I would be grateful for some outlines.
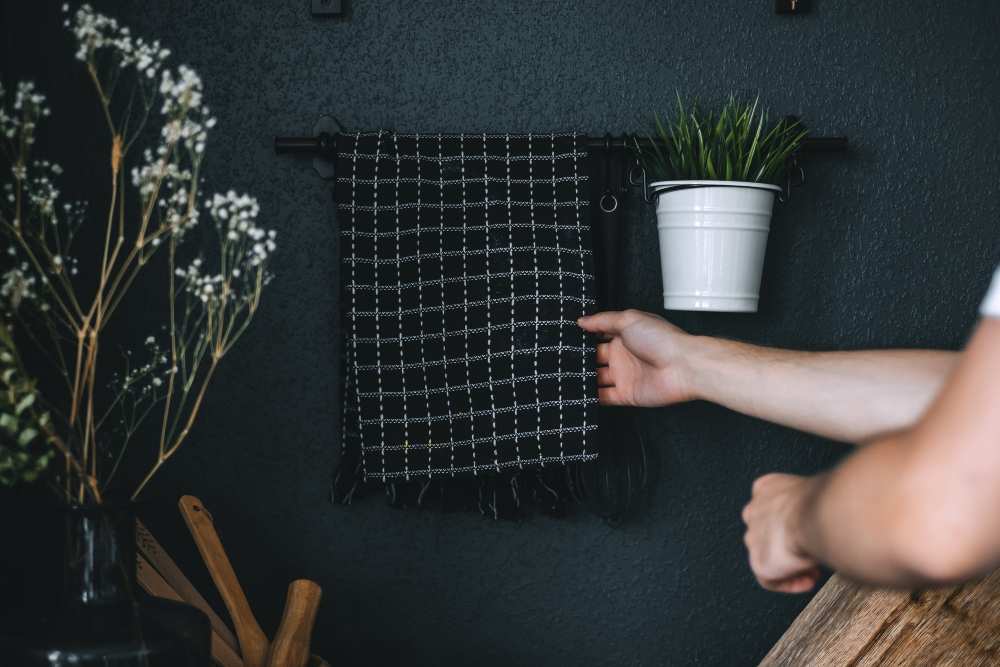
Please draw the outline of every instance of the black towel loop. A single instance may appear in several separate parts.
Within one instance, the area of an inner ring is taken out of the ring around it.
[[[618,206],[618,200],[613,191],[611,185],[612,167],[611,134],[607,133],[604,137],[605,167],[605,189],[599,201],[599,205],[602,211],[606,213],[614,212]],[[610,204],[606,203],[610,201]]]
[[[629,148],[628,139],[628,135],[622,134],[621,141],[622,150],[620,170],[620,196],[625,197],[629,190],[630,171],[628,167]]]

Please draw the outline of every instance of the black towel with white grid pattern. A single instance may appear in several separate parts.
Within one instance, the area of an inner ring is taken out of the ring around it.
[[[590,236],[586,147],[583,135],[404,135],[383,132],[339,135],[336,192],[341,240],[344,461],[354,461],[362,478],[384,482],[449,478],[564,465],[596,457],[593,441],[597,423],[597,389],[593,338],[576,325],[576,319],[594,310],[594,283]]]

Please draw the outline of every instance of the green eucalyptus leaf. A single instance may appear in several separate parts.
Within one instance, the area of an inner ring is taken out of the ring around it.
[[[17,415],[20,415],[34,404],[36,398],[34,393],[29,393],[23,397],[17,405],[15,410]]]
[[[18,423],[17,418],[11,414],[5,412],[0,415],[0,429],[3,429],[8,435],[12,435],[16,430]]]
[[[13,485],[20,481],[29,482],[36,480],[48,467],[55,454],[53,446],[45,439],[39,438],[40,433],[49,427],[52,419],[48,413],[37,414],[32,408],[38,403],[38,396],[31,378],[25,376],[10,330],[4,322],[0,320],[0,404],[0,432],[3,436],[0,440],[0,484]]]
[[[18,437],[18,442],[22,447],[26,447],[38,434],[36,430],[31,428],[23,429]]]

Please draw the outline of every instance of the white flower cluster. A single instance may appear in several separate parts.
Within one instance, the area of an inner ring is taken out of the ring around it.
[[[213,276],[201,275],[202,259],[196,259],[185,269],[178,268],[174,271],[178,277],[182,278],[187,292],[204,303],[217,302],[220,296],[222,285],[225,279],[223,275],[219,274]]]
[[[259,215],[259,206],[256,199],[246,195],[238,195],[231,190],[225,195],[217,194],[206,203],[221,232],[225,230],[225,240],[234,244],[245,243],[248,247],[245,260],[253,267],[259,266],[265,262],[276,247],[275,241],[276,233],[273,229],[268,231],[255,226],[253,220]]]
[[[0,131],[6,139],[13,140],[17,137],[22,125],[20,118],[7,113],[7,107],[6,103],[0,103]],[[6,97],[6,91],[0,83],[0,102],[4,101]]]
[[[147,149],[144,154],[144,165],[132,169],[132,182],[139,190],[144,206],[154,194],[159,197],[157,203],[160,209],[161,225],[171,228],[171,234],[179,235],[195,226],[199,218],[199,212],[195,206],[189,206],[193,185],[193,176],[191,171],[181,168],[177,162],[170,161],[163,157],[155,157],[152,151]],[[166,153],[166,147],[160,146],[159,153]],[[155,245],[159,245],[159,236],[151,242]]]
[[[132,183],[139,189],[141,197],[145,201],[156,192],[157,188],[165,185],[169,188],[174,189],[183,183],[192,179],[191,171],[181,169],[177,164],[169,161],[162,155],[166,152],[166,147],[160,146],[160,156],[154,156],[153,151],[147,148],[144,153],[144,163],[142,167],[135,167],[132,171]]]
[[[201,79],[196,72],[184,65],[178,67],[178,72],[176,80],[170,69],[162,72],[160,87],[160,93],[165,97],[164,106],[160,111],[164,114],[169,114],[178,108],[193,109],[201,106],[203,85]]]
[[[198,217],[196,207],[187,205],[194,187],[193,177],[205,148],[208,132],[216,123],[203,103],[203,83],[195,71],[183,65],[173,71],[165,67],[165,61],[172,54],[157,41],[147,43],[141,38],[133,38],[129,28],[122,26],[114,19],[98,13],[87,3],[75,12],[73,23],[67,18],[66,25],[71,26],[78,44],[77,58],[90,62],[96,49],[107,49],[114,52],[114,61],[121,70],[134,66],[138,72],[140,81],[153,80],[153,95],[158,91],[163,101],[160,113],[165,116],[159,147],[145,151],[142,164],[132,170],[132,182],[139,190],[144,206],[155,197],[160,210],[161,224],[169,226],[175,235],[196,225]],[[190,166],[186,167],[178,148],[186,148],[191,158]],[[63,7],[64,12],[70,12],[68,4]],[[151,242],[159,243],[159,236]]]
[[[148,43],[140,37],[133,39],[129,28],[121,25],[114,19],[95,12],[89,4],[83,4],[74,15],[75,23],[67,19],[64,23],[67,27],[71,27],[77,40],[78,48],[75,58],[86,62],[98,49],[111,48],[116,52],[116,64],[122,69],[133,66],[148,79],[155,79],[164,62],[170,55],[170,50],[161,47],[160,41]],[[63,13],[68,13],[70,9],[68,2],[62,6]]]
[[[42,217],[49,220],[53,224],[58,224],[57,201],[61,193],[55,186],[53,178],[61,174],[63,170],[59,165],[44,161],[34,160],[32,164],[33,169],[30,176],[23,181],[22,185],[28,200]],[[16,197],[11,184],[5,184],[8,202],[15,203]]]
[[[165,144],[171,146],[181,141],[187,149],[199,155],[204,152],[207,135],[206,129],[214,126],[215,120],[210,118],[203,123],[197,122],[189,116],[182,119],[174,119],[163,126],[162,134]]]
[[[14,109],[18,111],[41,109],[43,115],[48,115],[50,112],[40,106],[46,101],[45,96],[35,91],[35,84],[29,81],[19,83],[17,93],[14,104]]]
[[[159,89],[164,101],[160,112],[170,118],[161,131],[166,145],[171,146],[181,143],[197,158],[204,152],[207,139],[207,131],[215,126],[216,120],[210,116],[209,109],[202,104],[203,86],[202,81],[195,71],[181,64],[178,69],[176,77],[170,70],[163,70]]]
[[[59,222],[65,222],[67,227],[74,232],[84,221],[87,214],[87,202],[78,200],[74,202],[63,202],[62,209],[61,218],[57,219],[53,218],[52,224],[56,224]]]
[[[199,219],[199,210],[194,206],[188,207],[191,195],[187,189],[176,187],[176,183],[172,194],[168,197],[162,197],[159,202],[160,207],[164,210],[163,224],[170,227],[172,234],[178,235],[194,227]]]
[[[163,98],[162,112],[167,118],[161,131],[161,141],[155,152],[146,149],[142,166],[132,170],[133,184],[138,187],[144,204],[157,196],[162,225],[170,228],[172,234],[181,234],[198,223],[198,210],[190,199],[195,186],[193,173],[197,172],[207,139],[207,130],[213,127],[216,121],[208,115],[208,109],[202,103],[202,81],[194,71],[182,64],[175,75],[171,70],[163,70],[159,91]],[[181,147],[187,149],[190,160],[190,169],[183,167]],[[151,241],[154,245],[159,243],[159,237]]]
[[[10,311],[16,311],[24,301],[36,299],[37,295],[34,291],[35,277],[28,274],[30,266],[26,263],[22,263],[19,267],[15,266],[2,275],[3,282],[0,286],[0,295],[10,307]]]
[[[77,10],[75,17],[76,21],[73,31],[78,43],[77,59],[83,61],[87,60],[89,54],[98,49],[113,45],[120,32],[120,26],[116,20],[94,12],[93,8],[89,4],[85,4]],[[65,3],[62,7],[63,13],[67,13],[71,10],[69,4]],[[66,19],[64,25],[70,27],[70,20]]]
[[[34,143],[35,120],[39,116],[48,116],[51,112],[50,108],[42,106],[46,100],[45,96],[36,92],[34,82],[21,82],[18,87],[13,106],[14,110],[19,113],[12,115],[7,113],[5,105],[0,104],[0,131],[9,140],[14,140],[23,131],[23,139],[29,146]],[[5,97],[5,90],[0,84],[0,99]]]
[[[52,257],[53,273],[58,273],[64,270],[68,271],[70,275],[78,275],[78,266],[79,260],[75,257],[64,257],[60,255],[56,255]],[[43,281],[48,279],[43,278]]]
[[[216,194],[204,204],[216,222],[228,274],[202,274],[202,260],[197,259],[186,269],[176,268],[176,275],[182,279],[189,295],[205,304],[215,304],[224,303],[235,306],[245,303],[256,303],[258,279],[265,285],[271,278],[264,273],[266,261],[276,248],[276,233],[256,226],[255,220],[261,210],[255,198],[230,191],[224,195]]]
[[[126,360],[126,373],[122,380],[116,371],[113,375],[108,387],[141,396],[145,396],[168,381],[170,373],[170,368],[158,374],[159,369],[168,364],[168,358],[157,343],[154,336],[149,336],[144,343],[150,351],[151,357],[149,362],[135,369],[128,369],[131,351],[122,353]]]

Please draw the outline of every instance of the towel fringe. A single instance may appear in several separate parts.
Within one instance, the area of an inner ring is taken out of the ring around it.
[[[398,509],[438,509],[442,512],[476,511],[495,520],[519,520],[525,517],[528,507],[533,506],[540,513],[551,518],[566,518],[568,491],[564,466],[557,466],[479,474],[471,477],[393,481],[365,480],[361,462],[353,460],[344,451],[345,457],[334,472],[331,484],[331,502],[349,505],[382,491],[391,507]]]

